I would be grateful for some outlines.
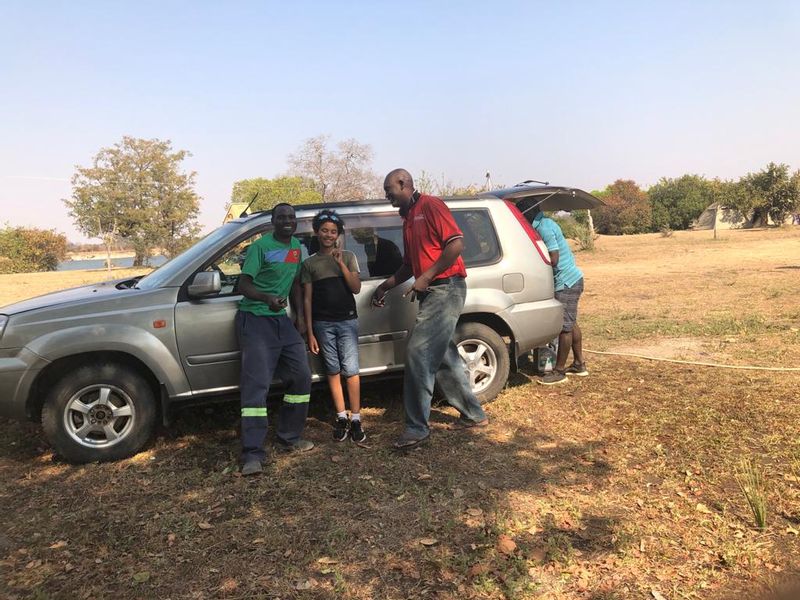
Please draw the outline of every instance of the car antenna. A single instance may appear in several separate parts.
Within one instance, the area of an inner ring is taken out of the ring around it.
[[[243,218],[247,216],[247,212],[250,207],[259,195],[259,192],[257,191],[252,198],[245,209],[243,210],[239,216],[239,218]]]
[[[515,185],[514,187],[518,187],[526,185],[531,183],[535,183],[545,185],[549,185],[549,182],[545,181],[541,181],[529,179]]]

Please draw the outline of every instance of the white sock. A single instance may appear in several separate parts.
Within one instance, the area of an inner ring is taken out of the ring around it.
[[[360,421],[360,413],[351,413],[351,421]]]
[[[347,413],[346,411],[342,411],[342,412],[337,413],[337,418],[342,418],[347,419]]]

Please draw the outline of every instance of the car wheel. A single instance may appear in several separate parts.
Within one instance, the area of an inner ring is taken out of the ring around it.
[[[492,328],[481,323],[467,322],[459,325],[456,330],[454,339],[460,354],[465,363],[468,380],[474,393],[482,404],[492,401],[503,389],[509,376],[510,364],[508,349],[501,336]]]
[[[81,366],[64,374],[56,383],[48,395],[43,408],[42,421],[44,432],[57,454],[69,461],[79,463],[116,460],[130,456],[142,449],[153,433],[156,417],[156,405],[153,392],[149,382],[131,368],[115,363],[95,363]]]

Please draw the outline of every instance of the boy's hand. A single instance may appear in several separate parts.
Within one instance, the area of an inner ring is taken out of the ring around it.
[[[319,354],[319,346],[317,341],[313,333],[309,333],[308,339],[308,343],[309,349],[315,355]]]

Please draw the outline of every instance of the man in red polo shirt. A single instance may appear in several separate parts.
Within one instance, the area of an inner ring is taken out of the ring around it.
[[[383,307],[386,292],[414,275],[416,281],[406,295],[420,302],[415,325],[407,347],[403,391],[406,420],[404,432],[394,445],[398,448],[411,448],[425,441],[430,435],[429,420],[434,383],[437,378],[441,389],[446,391],[447,401],[461,413],[456,428],[487,427],[488,419],[471,389],[466,376],[465,367],[452,338],[466,298],[466,271],[461,255],[463,248],[463,235],[455,222],[449,209],[440,198],[420,194],[414,189],[412,176],[405,169],[395,169],[386,176],[384,183],[386,197],[403,217],[404,256],[403,263],[395,273],[376,288],[372,300],[374,306]]]

